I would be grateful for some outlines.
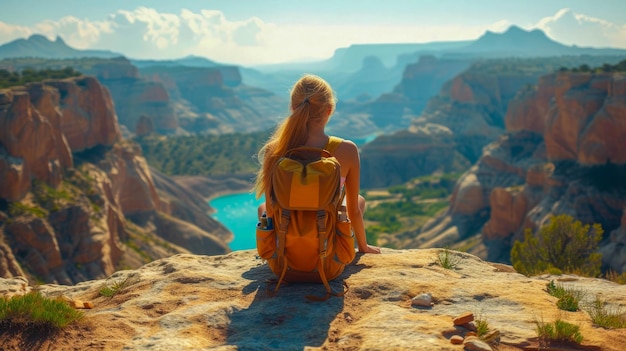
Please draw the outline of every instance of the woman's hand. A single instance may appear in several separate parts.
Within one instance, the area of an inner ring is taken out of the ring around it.
[[[378,247],[370,245],[367,245],[364,249],[360,249],[359,247],[359,252],[362,253],[366,253],[379,254],[381,253],[381,249]]]

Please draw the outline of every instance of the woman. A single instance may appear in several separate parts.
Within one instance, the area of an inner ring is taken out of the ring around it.
[[[329,137],[325,132],[325,128],[335,108],[335,100],[333,91],[329,84],[321,78],[313,75],[305,75],[292,87],[290,105],[291,115],[280,123],[268,142],[261,149],[259,153],[259,160],[263,163],[256,177],[255,191],[258,198],[264,193],[268,200],[271,180],[269,174],[277,162],[288,150],[301,146],[324,148],[329,141]],[[346,204],[348,213],[357,242],[359,252],[366,253],[380,253],[380,248],[368,244],[366,238],[363,217],[365,206],[365,199],[359,195],[360,179],[360,160],[357,146],[352,141],[344,140],[333,154],[341,166],[341,178],[346,188]],[[259,217],[265,210],[265,203],[259,207]]]

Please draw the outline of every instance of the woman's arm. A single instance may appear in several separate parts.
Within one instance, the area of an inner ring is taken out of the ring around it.
[[[352,223],[352,227],[354,231],[359,252],[370,253],[380,253],[380,248],[374,246],[368,245],[365,230],[363,218],[363,214],[359,205],[360,173],[360,158],[357,146],[352,141],[345,141],[346,149],[346,158],[342,163],[342,168],[347,165],[348,171],[345,184],[346,188],[346,199],[348,215]]]

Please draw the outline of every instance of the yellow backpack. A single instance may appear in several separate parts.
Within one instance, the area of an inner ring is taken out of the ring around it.
[[[331,137],[325,149],[302,147],[291,150],[279,160],[271,175],[272,183],[270,198],[266,199],[267,215],[257,226],[257,250],[260,257],[267,260],[272,271],[279,277],[273,292],[277,292],[283,280],[289,282],[322,282],[327,292],[323,298],[309,297],[318,300],[324,300],[331,296],[342,296],[346,292],[334,293],[328,282],[341,274],[346,266],[355,259],[354,239],[350,222],[346,215],[346,210],[342,203],[345,193],[341,180],[340,164],[332,154],[343,140],[336,137]]]

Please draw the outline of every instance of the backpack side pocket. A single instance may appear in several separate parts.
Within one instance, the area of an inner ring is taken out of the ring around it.
[[[338,221],[336,224],[335,253],[335,260],[344,264],[348,264],[352,262],[356,256],[355,247],[354,235],[352,231],[351,222],[349,221]]]
[[[277,245],[276,242],[276,233],[273,228],[267,229],[262,229],[258,224],[256,230],[256,237],[257,251],[259,256],[264,259],[269,259],[273,257],[275,253]]]

